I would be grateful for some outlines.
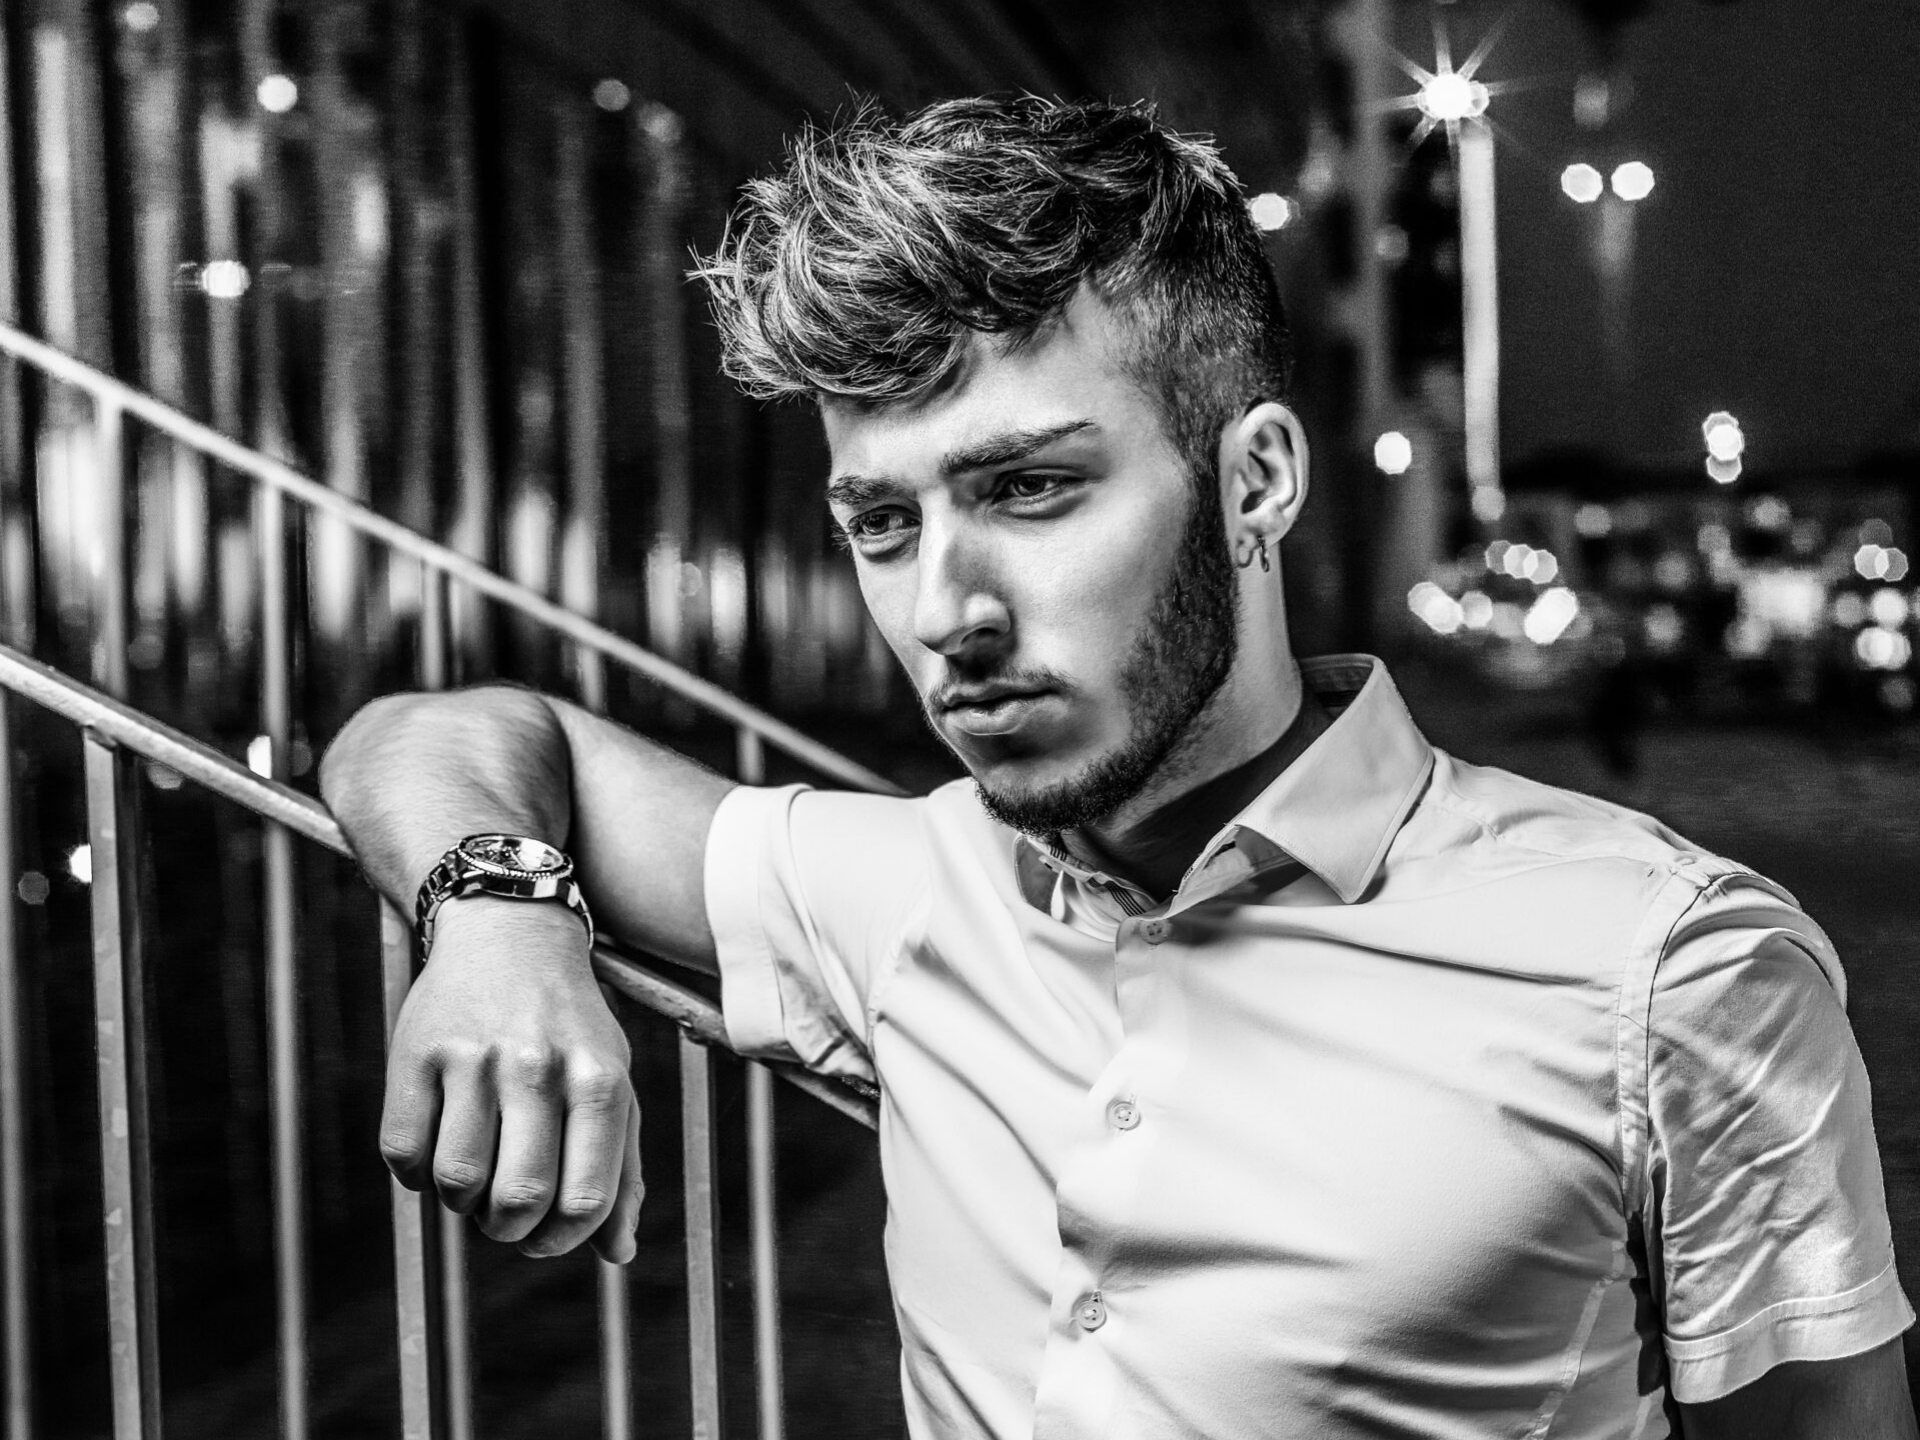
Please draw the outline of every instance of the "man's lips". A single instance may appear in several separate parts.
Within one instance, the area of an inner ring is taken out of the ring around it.
[[[940,705],[941,717],[955,728],[971,735],[987,736],[1008,734],[1028,723],[1053,695],[1046,690],[1017,690],[999,687],[987,687],[973,691],[961,691],[943,700]]]

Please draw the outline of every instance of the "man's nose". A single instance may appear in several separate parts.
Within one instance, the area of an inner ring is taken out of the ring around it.
[[[993,564],[975,538],[928,524],[920,537],[914,627],[915,639],[929,650],[951,658],[996,646],[1010,635],[1011,619]]]

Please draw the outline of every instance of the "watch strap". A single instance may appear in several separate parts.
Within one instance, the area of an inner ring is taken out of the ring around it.
[[[581,888],[570,867],[559,875],[522,877],[495,873],[472,864],[461,852],[464,841],[448,850],[431,870],[417,893],[415,911],[416,960],[424,965],[430,953],[438,911],[447,901],[477,894],[520,901],[557,901],[573,911],[585,926],[589,950],[595,935],[594,923]]]

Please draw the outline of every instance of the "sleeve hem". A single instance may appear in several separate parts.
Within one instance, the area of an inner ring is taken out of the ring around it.
[[[1699,1403],[1722,1397],[1757,1379],[1783,1362],[1831,1360],[1859,1354],[1896,1337],[1914,1323],[1915,1314],[1900,1287],[1892,1259],[1878,1274],[1860,1286],[1833,1296],[1781,1301],[1730,1329],[1695,1340],[1666,1339],[1672,1395],[1681,1403]]]
[[[785,823],[787,810],[803,785],[771,789],[740,786],[723,797],[713,819],[705,855],[705,896],[721,981],[723,1019],[731,1048],[746,1056],[792,1058],[775,964],[762,920],[759,890],[769,833]]]

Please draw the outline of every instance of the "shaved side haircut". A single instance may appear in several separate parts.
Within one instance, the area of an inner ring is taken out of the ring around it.
[[[1288,329],[1277,287],[1239,186],[1210,139],[1176,133],[1159,123],[1150,104],[1069,103],[1027,97],[946,101],[901,118],[867,105],[831,128],[810,128],[793,141],[784,172],[748,183],[718,249],[693,272],[709,285],[727,373],[759,399],[802,398],[874,407],[914,403],[951,381],[976,334],[1017,348],[1056,319],[1083,284],[1115,310],[1126,338],[1125,370],[1160,410],[1166,432],[1199,485],[1212,481],[1220,429],[1256,402],[1286,399],[1290,362]]]

